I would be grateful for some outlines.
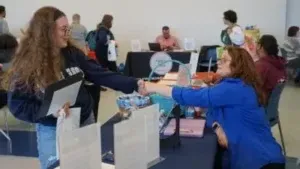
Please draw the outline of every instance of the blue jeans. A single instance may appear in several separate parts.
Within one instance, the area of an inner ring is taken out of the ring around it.
[[[37,143],[37,147],[39,156],[40,166],[41,164],[41,169],[46,169],[57,161],[56,154],[56,126],[46,126],[42,124],[36,124]],[[93,114],[92,112],[90,116],[81,126],[81,127],[94,123],[95,121]]]

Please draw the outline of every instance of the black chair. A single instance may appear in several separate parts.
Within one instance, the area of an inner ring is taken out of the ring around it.
[[[281,94],[284,88],[285,84],[285,82],[283,81],[277,84],[273,90],[268,101],[268,106],[267,104],[266,111],[267,117],[269,121],[271,127],[275,126],[277,123],[279,129],[281,141],[282,147],[283,147],[284,155],[286,155],[286,151],[284,141],[281,124],[279,116],[279,110],[278,110]]]
[[[216,45],[211,45],[213,46],[202,46],[200,51],[199,56],[198,66],[200,70],[197,71],[204,72],[200,69],[202,68],[205,68],[205,71],[216,71],[217,65],[217,48],[220,46]]]

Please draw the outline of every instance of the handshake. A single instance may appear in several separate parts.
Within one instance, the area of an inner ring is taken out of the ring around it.
[[[145,96],[150,94],[152,92],[150,91],[149,90],[151,87],[152,83],[148,82],[146,82],[143,80],[139,80],[138,83],[138,93],[141,95]],[[155,91],[151,91],[153,92]]]
[[[174,88],[167,86],[158,84],[149,82],[144,82],[143,80],[139,80],[138,83],[138,90],[139,94],[145,96],[150,94],[151,93],[157,93],[164,96],[168,97],[172,97],[172,89]]]

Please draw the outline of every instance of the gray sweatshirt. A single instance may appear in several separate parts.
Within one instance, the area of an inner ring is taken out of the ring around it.
[[[0,34],[5,34],[9,33],[9,29],[7,21],[3,18],[0,18]]]
[[[72,38],[76,43],[82,47],[86,45],[85,39],[86,39],[87,34],[87,30],[83,25],[79,24],[73,24],[75,23],[71,24],[71,36]]]

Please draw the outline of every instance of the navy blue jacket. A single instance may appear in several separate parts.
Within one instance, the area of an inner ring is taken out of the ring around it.
[[[65,59],[65,64],[64,68],[62,72],[63,77],[67,77],[79,73],[83,73],[85,77],[88,81],[92,82],[97,85],[108,87],[118,91],[121,91],[125,93],[131,93],[138,89],[137,82],[135,78],[128,77],[112,72],[106,70],[99,66],[95,61],[91,60],[87,57],[79,50],[73,47],[66,47],[68,48],[62,49],[62,53]],[[19,119],[25,121],[32,123],[41,123],[45,125],[56,126],[56,118],[49,116],[42,119],[38,119],[36,118],[43,100],[41,96],[37,96],[37,95],[33,93],[25,92],[19,89],[14,89],[8,93],[8,104],[9,108],[14,116]],[[74,107],[81,107],[81,124],[89,117],[92,112],[93,106],[93,100],[88,92],[82,84]]]
[[[99,26],[101,27],[97,30],[96,39],[96,51],[95,49],[97,59],[101,64],[106,66],[108,61],[108,42],[111,40],[115,40],[113,33],[110,30],[103,26]]]

